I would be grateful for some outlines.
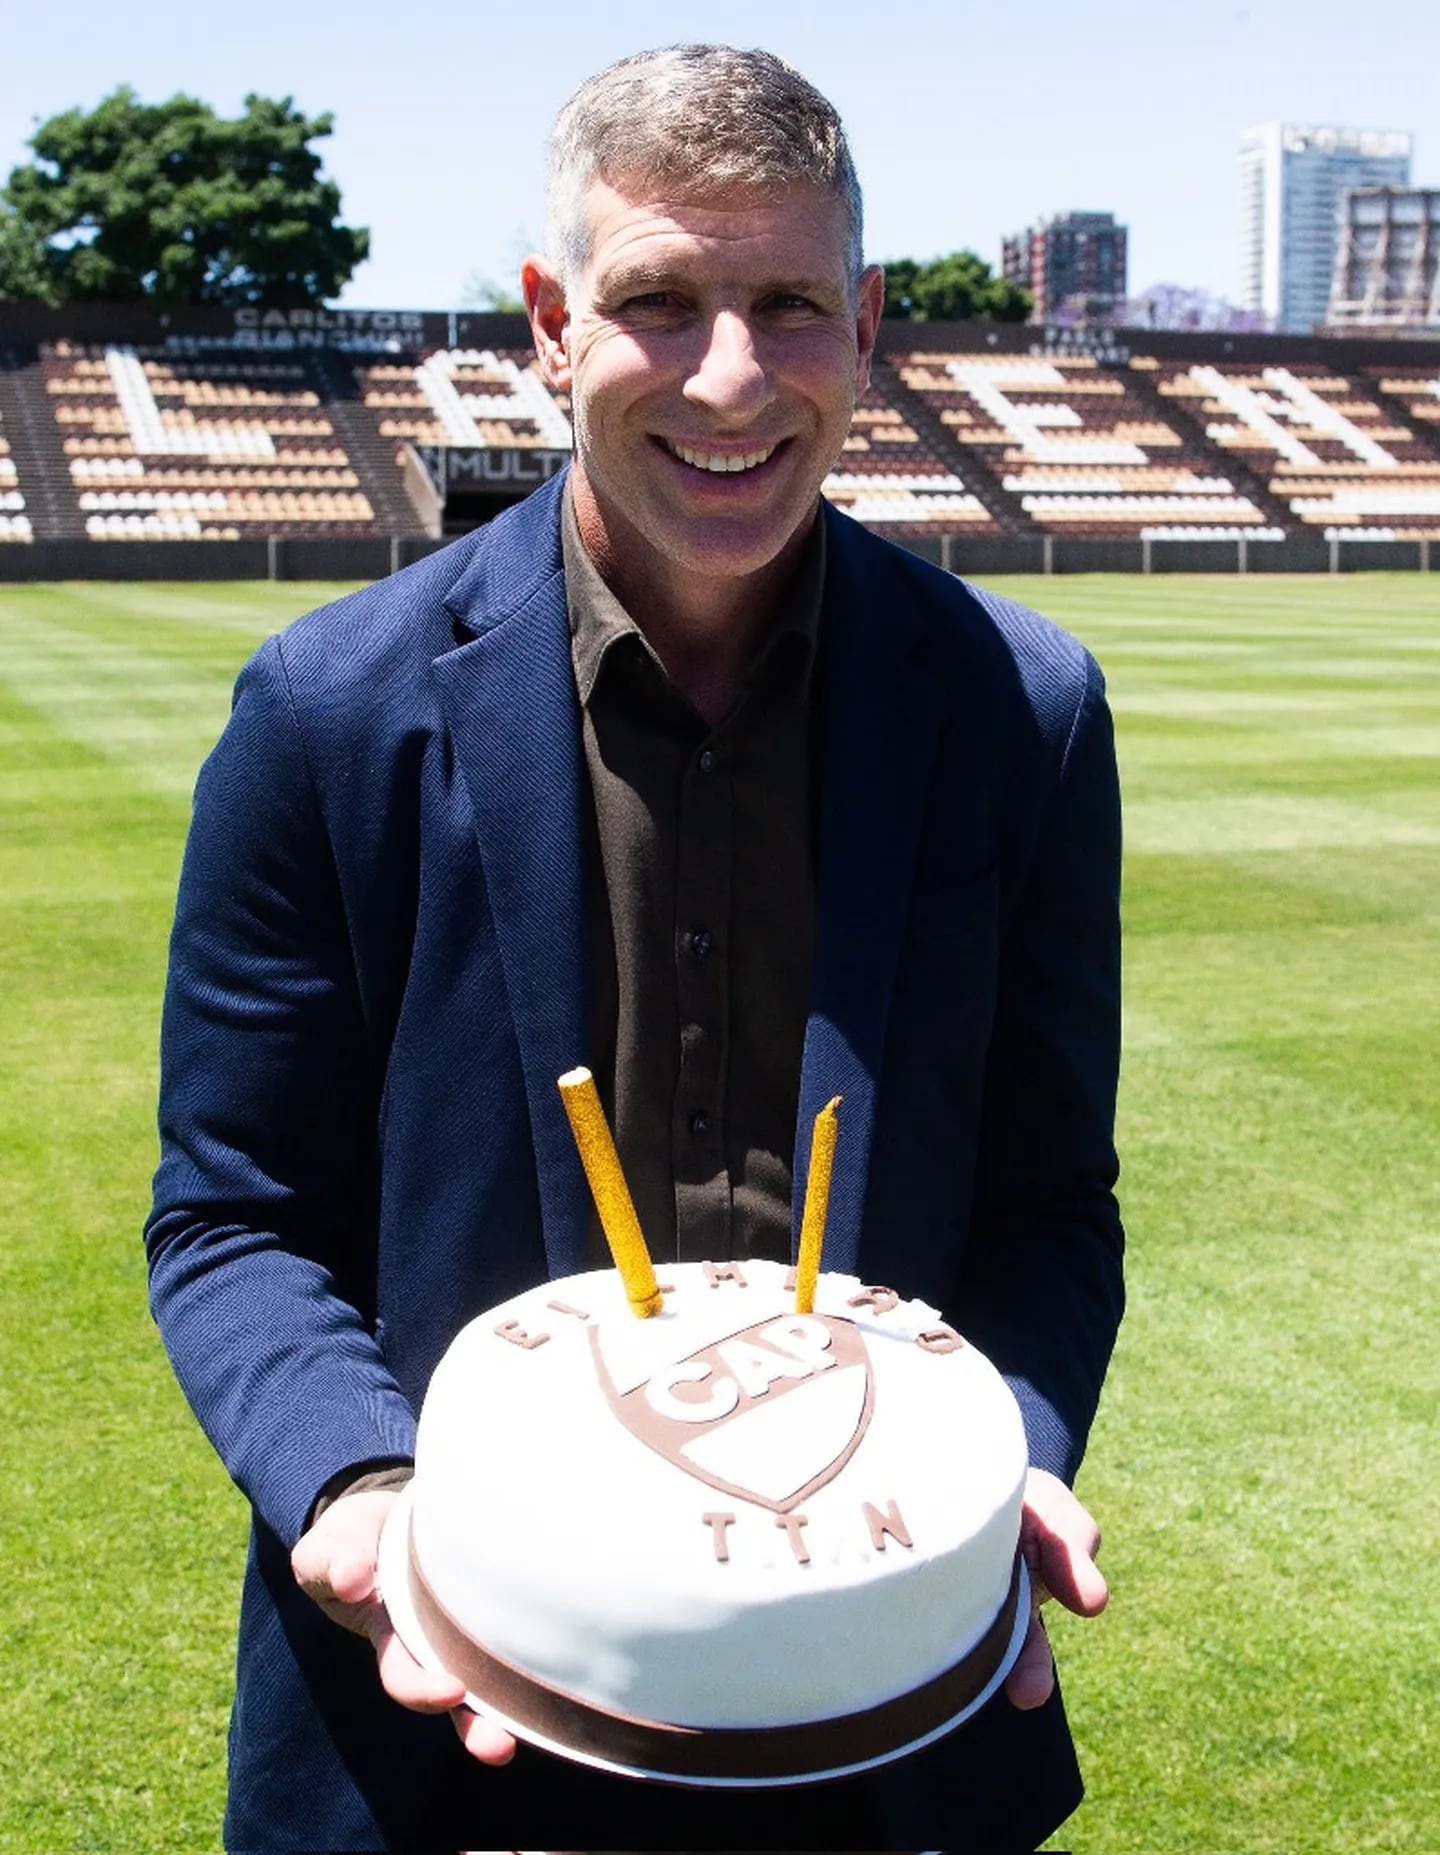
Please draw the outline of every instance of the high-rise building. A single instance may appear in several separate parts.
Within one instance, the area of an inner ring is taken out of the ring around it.
[[[1243,207],[1243,307],[1261,312],[1279,329],[1303,332],[1326,322],[1335,259],[1339,211],[1347,189],[1409,185],[1412,139],[1407,133],[1271,123],[1246,131],[1241,140]]]
[[[1067,303],[1080,307],[1088,315],[1102,316],[1127,296],[1127,231],[1110,212],[1068,212],[1038,219],[1034,225],[1003,240],[1002,263],[1004,278],[1031,292],[1034,299],[1032,321],[1045,322]]]
[[[1348,191],[1342,205],[1338,248],[1329,308],[1330,325],[1341,331],[1440,331],[1440,189],[1367,188]]]

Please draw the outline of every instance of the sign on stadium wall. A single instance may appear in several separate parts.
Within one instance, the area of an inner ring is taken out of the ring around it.
[[[572,458],[569,450],[532,447],[478,447],[417,445],[415,449],[435,485],[443,494],[459,491],[509,493],[533,489],[559,472]]]
[[[446,349],[529,349],[531,336],[523,313],[198,305],[162,309],[150,303],[74,303],[56,307],[30,302],[0,302],[0,347],[24,356],[34,345],[68,338],[89,343],[248,351],[325,350],[403,357]],[[879,326],[877,348],[882,355],[911,353],[918,347],[1011,354],[1088,354],[1100,364],[1122,365],[1130,355],[1222,364],[1230,361],[1268,365],[1316,363],[1337,369],[1370,364],[1434,366],[1438,345],[1435,335],[1373,339],[1351,334],[1341,343],[1331,336],[1146,329],[1109,330],[976,322],[919,324],[888,317]]]
[[[440,336],[439,329],[427,329],[426,323],[441,320],[418,312],[332,309],[299,307],[289,308],[240,307],[233,310],[233,331],[239,345],[250,345],[246,337],[256,338],[256,345],[294,348],[339,346],[372,348],[381,352],[391,345],[404,350]]]
[[[1045,325],[1040,331],[1040,340],[1031,340],[1029,348],[1030,355],[1059,356],[1087,356],[1102,365],[1125,365],[1130,359],[1130,348],[1113,330]]]

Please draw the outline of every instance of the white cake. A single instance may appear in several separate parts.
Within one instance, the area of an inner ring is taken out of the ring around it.
[[[415,1478],[394,1510],[381,1556],[382,1591],[402,1638],[419,1657],[464,1679],[473,1702],[531,1741],[599,1767],[698,1784],[788,1783],[865,1768],[941,1735],[992,1693],[1022,1640],[1029,1599],[1017,1545],[1027,1454],[1018,1407],[997,1371],[930,1308],[847,1276],[821,1275],[812,1315],[794,1313],[793,1277],[778,1263],[661,1265],[664,1313],[637,1319],[613,1270],[541,1285],[468,1324],[437,1367],[420,1419]]]

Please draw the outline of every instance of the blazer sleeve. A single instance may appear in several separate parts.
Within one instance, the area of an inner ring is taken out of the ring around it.
[[[271,639],[241,674],[229,723],[199,777],[178,896],[161,1033],[160,1160],[145,1237],[153,1312],[182,1387],[231,1475],[275,1534],[293,1545],[322,1486],[347,1465],[413,1454],[414,1413],[388,1371],[363,1309],[373,1297],[373,1149],[380,1068],[368,1043],[336,867],[286,682],[279,640]]]
[[[1021,1406],[1033,1463],[1071,1481],[1079,1467],[1124,1305],[1122,1266],[1124,1235],[1114,1191],[1118,1169],[1113,1133],[1120,1044],[1120,805],[1112,725],[1099,666],[1086,656],[1081,695],[1014,899],[1002,921],[996,1012],[988,1058],[974,1216],[957,1295],[968,1333],[1008,1378]]]

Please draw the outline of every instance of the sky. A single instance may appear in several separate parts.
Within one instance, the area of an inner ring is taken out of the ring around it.
[[[925,258],[968,247],[998,267],[1001,236],[1056,210],[1110,210],[1129,228],[1131,294],[1166,281],[1239,299],[1240,214],[1237,145],[1242,129],[1269,120],[1405,130],[1414,134],[1413,182],[1440,186],[1440,4],[1435,0],[1212,0],[1018,0],[1010,7],[959,0],[868,4],[735,0],[717,5],[549,0],[544,8],[388,0],[235,0],[221,9],[189,0],[73,0],[55,13],[31,0],[0,0],[0,176],[27,158],[26,141],[43,119],[128,84],[149,102],[183,91],[234,115],[248,92],[291,97],[308,114],[332,113],[336,132],[318,147],[342,193],[344,221],[370,228],[372,253],[339,300],[350,307],[459,308],[487,281],[511,289],[520,257],[542,234],[544,141],[554,114],[577,83],[615,58],[652,45],[695,39],[766,47],[789,59],[837,105],[846,124],[866,195],[868,256]]]

